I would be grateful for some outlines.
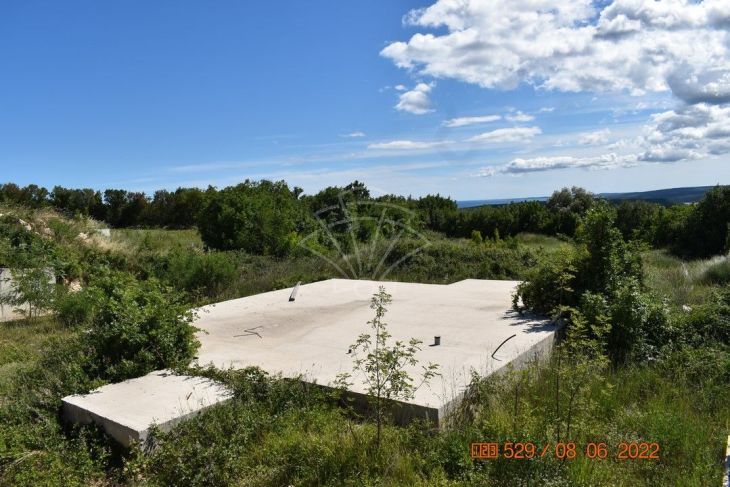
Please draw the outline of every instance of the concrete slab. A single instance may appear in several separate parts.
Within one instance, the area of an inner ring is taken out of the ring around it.
[[[487,375],[503,369],[509,364],[519,365],[537,353],[544,353],[552,348],[555,326],[547,320],[520,316],[511,311],[511,295],[518,281],[465,280],[449,285],[441,285],[333,279],[299,286],[295,301],[290,301],[291,288],[224,302],[200,308],[194,325],[201,329],[198,364],[211,364],[219,368],[258,366],[267,371],[324,385],[330,385],[339,373],[352,371],[353,357],[347,351],[360,334],[371,332],[367,323],[374,315],[369,306],[371,298],[381,284],[394,297],[386,318],[393,340],[407,340],[413,337],[423,341],[423,350],[418,354],[419,364],[438,363],[441,374],[429,386],[420,389],[409,403],[417,414],[433,419],[442,419],[449,408],[458,401],[470,381],[472,370]],[[350,391],[356,395],[366,393],[366,386],[361,377],[357,379]],[[440,346],[432,346],[435,335],[442,337]],[[410,368],[409,372],[415,377],[421,368]],[[493,357],[493,352],[507,339]]]
[[[156,424],[161,430],[166,431],[179,422],[213,405],[226,401],[231,397],[231,393],[221,384],[208,379],[174,374],[168,371],[156,371],[145,376],[115,384],[104,386],[85,395],[77,395],[65,397],[62,402],[64,420],[74,423],[88,424],[93,422],[102,427],[105,432],[122,444],[128,447],[133,441],[146,442],[151,426]]]

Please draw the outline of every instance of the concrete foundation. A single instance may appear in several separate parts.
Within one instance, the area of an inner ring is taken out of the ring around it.
[[[373,317],[370,300],[381,284],[392,297],[385,320],[393,340],[409,341],[412,337],[422,341],[422,350],[417,355],[419,366],[405,368],[417,382],[422,366],[431,362],[439,365],[440,376],[417,391],[413,399],[393,405],[396,420],[403,423],[417,417],[439,423],[462,398],[474,371],[484,376],[505,370],[511,364],[518,367],[536,356],[547,354],[553,345],[556,326],[547,320],[517,314],[511,310],[511,296],[517,281],[466,280],[449,285],[438,285],[333,279],[299,286],[295,300],[291,300],[292,289],[286,289],[219,303],[198,309],[194,325],[201,330],[198,335],[201,345],[197,361],[201,365],[211,364],[220,369],[257,366],[271,373],[329,387],[340,373],[352,373],[354,357],[351,347],[361,333],[371,333],[368,323]],[[151,425],[156,424],[164,430],[200,410],[228,399],[230,395],[222,386],[205,379],[172,375],[163,371],[117,384],[105,386],[86,395],[63,398],[64,417],[71,422],[97,423],[122,444],[129,445],[131,441],[145,441]],[[362,377],[353,374],[354,383],[348,392],[358,406],[365,406],[367,387]]]
[[[145,376],[102,387],[84,395],[67,396],[62,402],[64,420],[83,424],[96,423],[109,435],[122,444],[128,447],[133,441],[146,442],[151,427],[155,425],[163,431],[167,431],[179,422],[213,405],[226,401],[231,397],[231,393],[221,385],[205,378],[175,375],[168,371],[156,371]]]
[[[269,372],[326,386],[332,384],[339,373],[352,372],[353,355],[347,352],[360,334],[372,332],[367,323],[375,312],[369,307],[372,296],[382,284],[393,299],[386,317],[393,340],[419,339],[423,343],[418,366],[407,368],[412,377],[418,379],[421,366],[431,362],[439,365],[441,375],[417,391],[415,397],[407,402],[407,415],[442,420],[454,401],[458,402],[471,379],[472,370],[487,376],[511,364],[518,366],[535,356],[547,353],[552,348],[556,326],[547,320],[519,315],[511,310],[511,295],[518,281],[465,280],[449,285],[441,285],[334,279],[300,286],[295,301],[290,301],[291,288],[224,302],[200,308],[194,325],[202,330],[198,337],[201,342],[198,361],[202,365],[211,364],[221,369],[257,366]],[[364,395],[368,389],[362,377],[356,377],[350,392],[355,396]],[[434,345],[436,335],[440,337],[440,345]],[[492,357],[493,353],[506,338],[507,340]]]

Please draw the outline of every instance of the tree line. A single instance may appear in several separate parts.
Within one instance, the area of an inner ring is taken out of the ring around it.
[[[284,181],[246,181],[240,184],[220,189],[179,188],[175,191],[157,190],[152,195],[119,189],[96,190],[55,187],[50,191],[34,184],[23,187],[10,183],[0,185],[0,203],[16,204],[34,208],[52,207],[70,216],[92,217],[115,227],[132,227],[199,228],[206,245],[219,249],[242,249],[251,253],[285,255],[305,236],[326,226],[327,234],[309,244],[332,247],[334,241],[346,248],[353,245],[352,234],[359,241],[368,241],[377,232],[394,233],[407,226],[418,231],[432,230],[454,238],[503,238],[526,232],[574,238],[583,217],[599,202],[599,198],[584,189],[576,187],[556,190],[546,202],[518,202],[505,205],[459,209],[455,200],[437,194],[416,198],[393,195],[373,197],[365,185],[358,181],[342,187],[329,187],[307,196],[300,187],[291,187]],[[700,257],[728,252],[728,226],[730,222],[730,186],[716,186],[696,204],[664,205],[645,201],[629,200],[613,204],[616,224],[624,239],[640,241],[655,247],[666,247],[683,256]]]

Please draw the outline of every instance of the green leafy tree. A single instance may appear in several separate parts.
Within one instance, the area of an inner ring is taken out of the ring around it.
[[[267,181],[253,182],[248,180],[244,183],[212,193],[201,214],[198,226],[203,240],[209,247],[222,250],[230,250],[241,249],[253,254],[282,256],[290,252],[296,241],[295,229],[299,214],[299,209],[296,198],[285,182],[275,182]]]
[[[451,199],[438,194],[436,195],[428,195],[417,200],[416,207],[427,228],[437,231],[445,231],[450,222],[458,211],[457,203]]]
[[[579,288],[596,292],[614,292],[626,278],[636,279],[641,283],[643,279],[643,271],[639,254],[636,249],[623,240],[621,233],[615,225],[616,214],[614,209],[606,204],[600,204],[588,211],[577,231],[579,242],[585,250],[583,259],[580,263],[579,275],[580,279]]]
[[[353,370],[357,375],[364,377],[368,396],[374,411],[377,430],[376,445],[380,447],[382,425],[386,420],[392,404],[390,401],[412,399],[418,389],[437,375],[438,365],[430,363],[422,368],[421,380],[416,384],[413,377],[405,370],[406,366],[418,366],[416,355],[421,349],[421,341],[411,338],[408,343],[400,341],[390,344],[391,336],[384,318],[392,298],[381,285],[378,292],[372,296],[370,308],[375,310],[375,316],[369,323],[373,334],[361,334],[350,349],[355,358]],[[338,376],[336,384],[344,389],[352,386],[351,375],[346,373]]]
[[[555,191],[547,201],[546,206],[553,216],[553,233],[559,233],[571,236],[574,235],[579,223],[580,219],[588,210],[592,208],[596,201],[594,195],[582,188],[573,186],[572,188],[564,188],[559,191]]]
[[[597,204],[586,213],[579,226],[577,250],[563,249],[544,259],[526,282],[519,285],[513,299],[513,306],[520,311],[525,309],[562,318],[567,324],[569,330],[577,326],[581,330],[572,334],[601,345],[601,353],[609,356],[616,363],[625,362],[631,359],[645,360],[656,356],[660,347],[667,342],[669,329],[666,306],[645,290],[643,283],[643,269],[639,253],[633,243],[626,243],[615,224],[615,210],[606,204]]]
[[[728,229],[730,222],[730,186],[718,186],[707,192],[686,219],[684,227],[677,246],[681,253],[692,256],[703,257],[725,253],[729,250],[726,245],[728,241]]]
[[[28,321],[39,316],[43,312],[53,307],[56,288],[55,281],[52,269],[41,267],[31,267],[27,268],[15,269],[10,273],[12,277],[0,276],[0,286],[6,290],[0,294],[0,306],[10,306],[17,312],[25,316]]]

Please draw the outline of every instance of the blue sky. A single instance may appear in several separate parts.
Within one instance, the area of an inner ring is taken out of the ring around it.
[[[99,188],[118,187],[145,191],[182,186],[226,186],[250,178],[284,179],[309,191],[362,179],[375,192],[420,195],[439,192],[461,200],[544,195],[563,185],[581,185],[593,191],[634,191],[666,187],[728,183],[730,179],[730,73],[727,31],[728,7],[716,0],[698,3],[673,0],[637,9],[636,2],[457,0],[344,2],[136,1],[29,1],[0,3],[0,181]]]

